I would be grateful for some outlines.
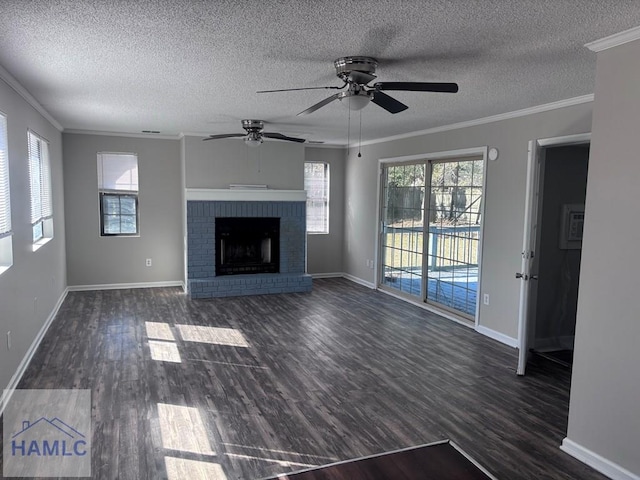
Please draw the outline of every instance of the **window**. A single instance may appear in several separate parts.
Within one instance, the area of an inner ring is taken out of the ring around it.
[[[6,116],[0,113],[0,274],[12,265],[12,240],[10,199],[9,178],[8,153],[7,128]]]
[[[307,192],[306,215],[307,233],[329,233],[329,164],[320,162],[305,162],[304,171],[304,188]]]
[[[100,230],[101,236],[127,236],[138,235],[139,231],[138,206],[138,163],[136,154],[128,153],[98,153],[98,178],[100,213]]]
[[[31,222],[33,235],[33,244],[40,245],[53,237],[52,202],[51,177],[48,142],[33,132],[29,131],[28,136],[29,171],[30,181]]]

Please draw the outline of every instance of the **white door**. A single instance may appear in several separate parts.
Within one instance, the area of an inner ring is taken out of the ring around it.
[[[531,305],[535,305],[535,301],[537,282],[537,276],[535,270],[535,244],[538,233],[538,209],[540,198],[540,169],[544,156],[544,150],[537,141],[530,141],[527,171],[527,181],[525,197],[525,215],[521,266],[520,271],[514,275],[520,282],[520,295],[518,333],[518,347],[519,351],[517,371],[517,375],[524,375],[528,356],[531,325]]]
[[[518,335],[518,346],[519,352],[517,370],[517,375],[524,375],[534,325],[537,288],[537,273],[536,242],[539,238],[538,225],[539,217],[538,212],[542,205],[541,192],[541,172],[544,162],[545,148],[552,146],[586,144],[590,142],[590,133],[546,139],[541,139],[529,142],[526,191],[525,196],[525,214],[521,266],[520,271],[516,273],[516,277],[520,283],[520,293]]]

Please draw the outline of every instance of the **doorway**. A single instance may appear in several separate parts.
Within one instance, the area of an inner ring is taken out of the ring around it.
[[[527,196],[529,219],[525,221],[525,233],[522,271],[515,275],[521,279],[521,299],[518,374],[524,375],[527,361],[534,358],[554,362],[570,369],[573,358],[573,343],[575,331],[582,239],[589,153],[589,137],[584,135],[557,139],[540,140],[533,143],[530,153],[530,179],[532,183]]]

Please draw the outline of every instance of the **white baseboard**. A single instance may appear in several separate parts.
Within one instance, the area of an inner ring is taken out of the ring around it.
[[[9,401],[13,393],[16,389],[22,377],[47,331],[53,321],[66,297],[70,289],[65,288],[45,322],[42,326],[26,353],[13,376],[11,378],[7,386],[0,397],[0,416],[4,411],[5,407]]]
[[[491,329],[481,325],[477,325],[475,328],[476,331],[481,334],[498,341],[513,348],[517,348],[518,344],[517,339],[513,338]]]
[[[374,283],[373,283],[352,275],[351,274],[343,273],[342,276],[347,279],[355,283],[362,285],[371,289],[375,289],[376,287]]]
[[[128,289],[145,288],[168,287],[180,287],[184,289],[184,283],[181,281],[165,281],[161,282],[154,282],[132,283],[105,284],[89,285],[83,285],[69,286],[68,291],[80,291],[103,290]]]
[[[640,475],[631,472],[594,452],[565,437],[560,448],[561,450],[605,475],[614,480],[640,480]]]
[[[344,277],[344,273],[340,272],[333,272],[331,273],[312,273],[310,274],[313,279],[330,278],[340,278]]]

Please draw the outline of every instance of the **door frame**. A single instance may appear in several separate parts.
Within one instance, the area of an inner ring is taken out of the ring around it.
[[[517,375],[525,375],[529,344],[529,330],[531,323],[529,303],[530,303],[530,284],[531,268],[536,248],[536,226],[541,182],[540,173],[540,160],[544,158],[544,148],[586,144],[591,143],[591,132],[579,134],[531,140],[528,145],[528,155],[525,197],[525,205],[521,270],[519,307],[518,312],[518,337],[517,341],[518,355]]]
[[[383,201],[381,189],[384,175],[384,166],[389,165],[403,163],[423,162],[428,163],[434,160],[463,160],[467,157],[482,157],[484,173],[483,178],[483,200],[481,210],[480,240],[478,246],[478,282],[473,329],[478,330],[482,279],[482,259],[485,219],[488,156],[489,146],[460,149],[393,157],[379,158],[377,172],[377,193],[376,216],[377,225],[375,229],[374,254],[376,259],[374,269],[374,287],[384,292],[415,304],[430,311],[469,327],[469,322],[467,318],[459,317],[450,311],[438,308],[424,301],[417,302],[413,299],[400,293],[391,292],[382,288],[381,276],[383,271],[381,264],[382,260],[382,252],[380,246],[380,240],[382,233],[382,217]]]

